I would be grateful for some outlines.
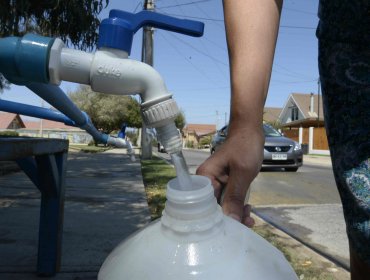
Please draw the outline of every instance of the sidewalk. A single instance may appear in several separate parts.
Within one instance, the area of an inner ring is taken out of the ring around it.
[[[64,231],[63,238],[61,272],[51,279],[60,280],[74,279],[79,280],[96,279],[98,270],[106,257],[118,243],[131,234],[145,225],[151,220],[142,179],[140,161],[131,162],[125,151],[120,149],[115,149],[99,154],[78,153],[70,152],[67,167],[65,208],[64,215]],[[39,192],[22,171],[0,177],[0,279],[6,280],[41,279],[35,276],[37,255],[40,196]]]
[[[332,165],[330,156],[322,155],[315,155],[309,154],[307,155],[303,155],[303,164],[313,164],[318,165],[329,166],[331,167]]]

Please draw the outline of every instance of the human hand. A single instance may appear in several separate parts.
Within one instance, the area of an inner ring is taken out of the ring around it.
[[[262,129],[254,129],[251,131],[247,129],[237,129],[233,130],[229,129],[229,134],[224,144],[197,169],[197,174],[206,176],[210,178],[214,189],[215,196],[222,207],[225,214],[237,220],[251,228],[254,224],[254,220],[250,217],[251,205],[244,205],[246,195],[250,185],[260,170],[263,158],[264,135]],[[224,195],[221,202],[221,198],[223,191]]]

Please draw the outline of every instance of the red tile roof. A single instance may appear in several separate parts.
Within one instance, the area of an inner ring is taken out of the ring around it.
[[[66,125],[64,123],[47,120],[43,119],[42,122],[42,128],[45,129],[50,129],[67,130],[76,129],[75,127]],[[35,130],[40,128],[41,127],[40,120],[36,121],[25,121],[25,129]]]
[[[16,119],[19,123],[20,127],[24,127],[24,124],[22,120],[18,114],[11,113],[5,112],[0,112],[0,129],[9,129],[13,128],[11,126],[12,122]]]
[[[19,114],[15,114],[6,112],[0,112],[0,129],[12,129],[14,128],[10,126],[15,119],[18,122],[19,126],[14,129],[36,130],[40,130],[40,121],[42,120],[36,120],[32,121],[27,119],[23,120],[24,116],[20,116]],[[42,127],[43,129],[56,130],[73,130],[80,129],[75,127],[66,125],[64,123],[48,120],[43,119],[42,122]]]

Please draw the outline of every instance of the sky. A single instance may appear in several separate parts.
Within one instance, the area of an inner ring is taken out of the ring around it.
[[[230,93],[228,57],[223,19],[222,0],[155,0],[157,12],[177,17],[201,21],[205,23],[204,35],[198,38],[156,29],[154,35],[154,68],[160,73],[178,105],[184,113],[187,123],[208,124],[216,124],[217,128],[221,128],[229,119]],[[277,44],[268,96],[266,102],[266,107],[283,107],[291,93],[318,93],[317,47],[317,40],[315,33],[318,20],[317,16],[318,0],[285,0],[283,7]],[[12,85],[10,89],[5,91],[0,98],[33,105],[42,106],[42,100],[24,87]],[[110,0],[107,8],[102,11],[100,15],[101,20],[107,17],[110,9],[118,9],[130,12],[138,12],[142,9],[143,1],[137,0]],[[141,60],[141,49],[142,33],[140,29],[135,35],[130,59]],[[60,85],[66,92],[77,90],[78,84],[64,82]]]

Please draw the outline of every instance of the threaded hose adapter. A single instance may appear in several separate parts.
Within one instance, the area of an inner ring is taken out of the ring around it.
[[[142,108],[143,119],[147,126],[156,128],[157,133],[157,137],[159,141],[164,147],[166,151],[170,154],[178,152],[182,150],[182,138],[180,133],[178,129],[176,128],[174,120],[179,113],[179,109],[176,103],[173,99],[168,99],[159,103],[146,108]]]
[[[167,153],[171,154],[179,152],[182,150],[182,143],[181,134],[179,130],[176,127],[174,122],[171,122],[166,125],[159,127],[156,128],[157,133],[158,135],[158,139],[162,144],[167,152]]]
[[[143,119],[145,123],[148,127],[153,127],[155,128],[163,126],[169,123],[169,122],[173,122],[174,120],[180,112],[180,111],[174,99],[173,101],[171,98],[166,100],[148,107],[143,107],[142,109],[142,113]]]

